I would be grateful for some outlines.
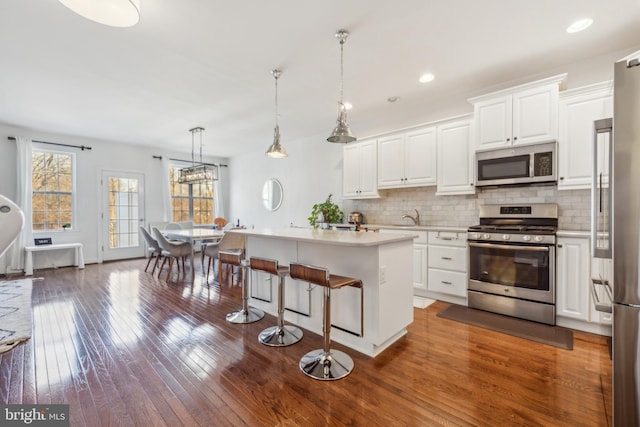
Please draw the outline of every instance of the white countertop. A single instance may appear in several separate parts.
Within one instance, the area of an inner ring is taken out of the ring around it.
[[[258,228],[254,229],[235,229],[227,231],[229,233],[236,233],[248,236],[252,236],[317,243],[320,244],[361,247],[374,246],[403,241],[411,241],[418,236],[409,229],[406,234],[391,234],[371,232],[363,232],[300,228]]]

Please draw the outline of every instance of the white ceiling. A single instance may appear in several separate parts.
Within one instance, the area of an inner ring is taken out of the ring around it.
[[[453,100],[480,94],[483,89],[640,44],[640,4],[638,0],[330,0],[319,1],[277,0],[222,1],[218,0],[141,0],[141,21],[129,29],[105,27],[76,15],[55,0],[1,0],[0,5],[0,123],[51,132],[160,147],[190,153],[191,145],[190,127],[203,126],[204,154],[230,157],[247,151],[264,150],[270,145],[275,122],[274,81],[270,71],[276,67],[284,70],[279,82],[280,125],[284,147],[288,141],[328,136],[335,124],[339,83],[340,47],[333,34],[342,27],[352,33],[345,45],[345,98],[355,106],[348,114],[353,133],[360,137],[425,122],[426,118],[441,117],[438,111]],[[594,18],[594,25],[583,33],[567,34],[564,29],[575,19],[587,16]],[[418,84],[418,77],[428,70],[437,76],[430,84]],[[386,102],[389,96],[401,97],[399,103]]]

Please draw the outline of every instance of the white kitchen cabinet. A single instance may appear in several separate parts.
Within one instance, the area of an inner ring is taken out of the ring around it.
[[[613,86],[611,81],[566,91],[560,95],[559,108],[558,178],[558,190],[590,189],[592,184],[592,173],[594,165],[594,120],[612,117],[613,113]],[[603,155],[598,158],[605,158]]]
[[[351,199],[364,198],[375,198],[379,197],[377,189],[377,143],[375,139],[345,145],[343,149],[343,197]]]
[[[556,266],[556,310],[557,316],[567,317],[584,321],[588,321],[589,315],[590,260],[589,251],[589,239],[576,237],[558,237],[557,241]]]
[[[455,303],[460,302],[460,298],[467,299],[467,263],[468,252],[465,232],[433,231],[428,233],[428,272],[427,289],[434,294],[426,294],[431,297]],[[451,295],[454,299],[447,298]]]
[[[474,106],[475,128],[475,150],[483,150],[542,142],[556,141],[558,133],[558,102],[559,86],[567,76],[563,74],[512,88],[469,99]]]
[[[557,317],[556,321],[558,325],[600,334],[610,335],[611,314],[596,311],[594,301],[591,295],[591,277],[597,278],[610,276],[611,269],[609,260],[591,259],[590,252],[589,237],[558,237],[557,241],[556,264],[556,311]],[[603,291],[599,290],[600,300],[607,301]]]
[[[378,140],[378,188],[394,188],[436,185],[436,127],[430,127],[422,128],[383,137]]]
[[[474,179],[474,158],[471,138],[473,123],[472,119],[463,119],[437,125],[437,195],[475,194]]]

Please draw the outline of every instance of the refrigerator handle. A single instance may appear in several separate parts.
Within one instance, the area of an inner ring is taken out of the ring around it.
[[[591,226],[591,237],[592,255],[597,258],[612,258],[612,253],[612,189],[613,181],[611,177],[613,152],[613,123],[612,118],[595,120],[594,127],[592,187]],[[608,135],[608,138],[604,137],[600,140],[600,135]]]
[[[611,313],[612,311],[612,299],[611,288],[607,280],[592,278],[591,281],[590,291],[593,299],[596,311]],[[609,301],[608,303],[604,302],[601,302],[596,289],[596,286],[603,286],[605,290],[605,293]]]

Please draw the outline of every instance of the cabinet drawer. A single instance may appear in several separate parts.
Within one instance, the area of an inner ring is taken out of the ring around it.
[[[432,291],[444,293],[463,297],[467,297],[467,277],[466,273],[448,271],[430,268],[428,271],[428,289]]]
[[[466,232],[437,231],[432,231],[428,233],[428,243],[437,245],[446,246],[466,247],[467,243],[467,237]]]
[[[467,248],[435,246],[431,245],[428,252],[428,264],[429,268],[435,268],[463,272],[467,272]]]

